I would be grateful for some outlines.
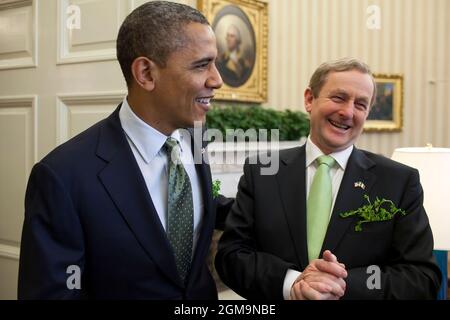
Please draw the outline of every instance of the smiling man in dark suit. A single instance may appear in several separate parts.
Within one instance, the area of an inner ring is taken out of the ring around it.
[[[361,133],[375,96],[376,85],[368,66],[355,59],[342,59],[337,61],[322,64],[314,73],[305,92],[305,106],[311,120],[310,133],[306,144],[301,147],[280,151],[280,169],[274,176],[261,174],[262,165],[251,159],[244,166],[244,174],[240,181],[238,195],[226,222],[226,227],[219,244],[215,264],[219,274],[225,283],[245,298],[274,299],[435,299],[439,286],[440,272],[432,255],[433,237],[423,205],[423,194],[417,170],[372,153],[358,149],[353,145]],[[359,220],[356,216],[344,218],[339,214],[363,208],[366,203],[365,194],[373,201],[378,198],[393,202],[395,208],[387,208],[391,213],[385,221],[363,223],[361,232],[355,228]],[[392,214],[396,209],[404,210],[406,214]]]
[[[128,95],[110,116],[54,150],[33,167],[28,184],[25,202],[25,218],[21,244],[18,297],[24,299],[217,299],[216,287],[206,263],[214,226],[219,224],[229,210],[230,201],[224,198],[213,199],[210,167],[203,161],[194,161],[194,154],[202,155],[202,141],[193,141],[189,131],[180,129],[193,127],[195,121],[203,122],[215,89],[221,88],[222,80],[215,65],[217,53],[215,36],[205,17],[198,11],[185,5],[155,0],[138,7],[124,21],[119,31],[117,42],[117,56],[128,87]]]

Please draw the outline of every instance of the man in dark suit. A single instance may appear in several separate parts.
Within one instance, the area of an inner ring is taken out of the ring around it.
[[[156,1],[141,5],[127,17],[120,28],[117,41],[117,57],[127,83],[128,95],[110,116],[54,150],[34,166],[27,187],[20,259],[18,297],[24,299],[217,299],[216,285],[205,263],[214,227],[224,220],[224,214],[228,212],[230,201],[221,197],[213,199],[210,168],[203,159],[204,151],[201,141],[193,141],[190,131],[179,129],[193,127],[195,122],[203,122],[215,90],[223,84],[215,65],[217,53],[215,36],[205,17],[193,8],[175,3]]]
[[[375,82],[367,65],[355,59],[343,59],[321,65],[315,72],[305,93],[305,105],[311,120],[310,136],[304,146],[279,152],[280,170],[274,175],[261,175],[262,165],[250,158],[244,166],[244,174],[240,181],[237,198],[227,219],[225,230],[219,244],[215,263],[217,271],[226,284],[245,298],[274,299],[435,299],[439,286],[440,272],[432,255],[433,237],[423,205],[423,194],[417,170],[372,153],[358,149],[353,145],[360,134],[375,97]],[[361,231],[355,226],[364,219],[358,216],[342,217],[341,213],[368,208],[369,220],[380,220],[382,214],[366,201],[366,194],[373,205],[376,198],[392,202],[394,206],[383,204],[385,220],[362,223]],[[398,209],[404,210],[406,216],[400,212],[394,213]]]

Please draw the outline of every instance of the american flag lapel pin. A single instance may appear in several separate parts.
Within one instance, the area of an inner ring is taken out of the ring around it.
[[[362,181],[358,181],[354,183],[354,187],[356,188],[360,188],[364,190],[365,190],[365,185]]]

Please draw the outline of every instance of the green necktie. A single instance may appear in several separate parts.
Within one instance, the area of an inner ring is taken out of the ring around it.
[[[180,277],[184,282],[190,269],[193,246],[193,202],[191,184],[188,176],[182,164],[180,157],[180,148],[177,141],[173,138],[169,137],[164,146],[169,161],[168,170],[168,210],[167,235],[174,252],[177,267]]]
[[[330,156],[323,155],[316,160],[319,164],[315,174],[311,185],[307,202],[307,233],[308,257],[310,262],[314,259],[318,259],[328,225],[332,202],[332,185],[329,171],[336,161]]]

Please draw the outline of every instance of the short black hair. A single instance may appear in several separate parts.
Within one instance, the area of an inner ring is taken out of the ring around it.
[[[143,56],[148,58],[160,66],[165,67],[169,55],[181,47],[185,45],[186,39],[183,30],[186,25],[193,22],[210,25],[204,15],[197,10],[187,5],[165,1],[152,1],[141,5],[128,15],[122,24],[119,31],[117,39],[117,57],[128,87],[130,87],[133,77],[131,70],[131,65],[136,58]]]

